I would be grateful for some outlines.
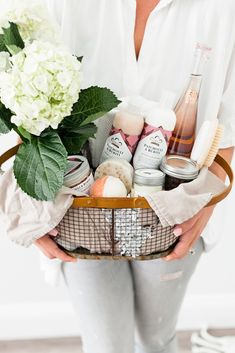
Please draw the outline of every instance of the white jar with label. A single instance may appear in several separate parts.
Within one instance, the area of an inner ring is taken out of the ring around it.
[[[165,175],[162,171],[158,170],[148,169],[140,169],[135,171],[134,178],[134,186],[132,192],[132,197],[139,197],[137,196],[143,197],[157,192],[163,190],[163,188],[165,181]]]
[[[65,173],[64,180],[64,185],[75,190],[88,195],[92,184],[94,183],[94,178],[90,167],[88,161],[85,157],[79,155],[75,155],[73,156],[69,156],[68,159],[68,167]]]
[[[135,169],[142,169],[146,168],[151,169],[157,169],[160,165],[163,158],[166,155],[170,138],[174,129],[176,122],[176,117],[175,113],[172,108],[175,98],[175,94],[168,91],[164,91],[161,98],[160,103],[155,106],[147,115],[145,121],[144,128],[133,159],[133,165]]]

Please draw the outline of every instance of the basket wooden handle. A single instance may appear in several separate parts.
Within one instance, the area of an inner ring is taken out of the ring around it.
[[[87,207],[94,208],[150,208],[150,206],[145,198],[141,197],[135,198],[101,198],[81,197],[77,197],[74,199],[73,206],[75,208],[82,207],[89,208]],[[213,196],[210,202],[205,206],[208,207],[214,205],[220,202],[225,199],[232,189],[234,177],[233,172],[231,167],[224,158],[217,154],[215,161],[218,165],[220,165],[225,172],[229,179],[229,185],[225,189],[225,190],[217,195]],[[0,168],[4,162],[5,162],[16,154],[20,145],[17,145],[4,153],[0,158]]]
[[[229,184],[225,189],[224,191],[214,196],[213,197],[206,207],[208,207],[216,204],[220,202],[226,198],[231,191],[232,189],[234,178],[234,176],[233,171],[231,167],[228,163],[223,157],[218,154],[217,154],[215,158],[215,162],[224,170],[229,179]]]
[[[20,144],[17,145],[7,151],[2,155],[0,157],[0,167],[8,160],[16,154],[19,148]]]

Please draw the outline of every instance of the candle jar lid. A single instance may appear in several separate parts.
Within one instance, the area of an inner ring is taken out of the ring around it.
[[[71,187],[83,181],[90,173],[90,167],[88,161],[85,157],[78,155],[72,155],[74,156],[70,156],[67,158],[68,162],[68,166],[64,176],[64,185],[68,187]]]
[[[136,184],[154,186],[162,186],[164,183],[165,179],[165,175],[162,171],[158,170],[150,169],[139,169],[135,171],[134,177],[134,181]]]
[[[160,169],[166,174],[173,177],[178,178],[185,180],[191,180],[196,179],[199,173],[199,168],[195,162],[188,158],[182,156],[174,155],[169,155],[164,157],[160,166]]]

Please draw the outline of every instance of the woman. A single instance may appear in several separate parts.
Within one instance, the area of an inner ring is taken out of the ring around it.
[[[198,128],[206,117],[218,117],[226,129],[219,153],[231,163],[235,138],[235,64],[235,6],[233,0],[86,0],[48,0],[48,6],[59,22],[65,42],[75,54],[83,56],[84,87],[96,84],[111,87],[119,97],[138,94],[152,100],[159,100],[162,89],[166,88],[176,92],[179,97],[190,74],[195,45],[198,41],[212,47],[212,58],[207,66],[201,92],[198,116]],[[34,243],[50,258],[58,257],[64,261],[64,276],[78,314],[85,353],[176,353],[175,328],[180,307],[190,278],[203,251],[215,245],[206,228],[214,208],[210,207],[202,210],[194,217],[188,221],[175,227],[174,233],[181,238],[174,251],[165,259],[142,262],[82,261],[77,262],[60,250],[53,241],[54,230]],[[224,180],[225,176],[214,164],[211,170]]]

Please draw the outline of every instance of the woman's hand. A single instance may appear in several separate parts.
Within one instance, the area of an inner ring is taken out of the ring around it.
[[[199,238],[207,224],[214,210],[215,206],[213,206],[204,208],[197,214],[189,220],[185,222],[180,225],[177,225],[174,229],[174,234],[180,237],[179,241],[172,253],[165,258],[165,260],[169,261],[171,260],[180,259],[187,255],[190,250]],[[224,182],[226,178],[226,173],[218,164],[214,162],[210,168],[209,167],[210,171],[220,178]],[[230,148],[220,149],[219,153],[229,164],[231,163],[234,151],[234,147],[228,147]]]
[[[179,259],[185,257],[201,235],[209,220],[213,212],[215,206],[214,206],[204,208],[198,213],[193,217],[187,221],[179,225],[174,228],[174,234],[180,237],[179,241],[174,249],[171,254],[164,258],[167,261]]]
[[[58,233],[59,232],[55,229],[54,229],[48,233],[37,240],[33,243],[50,259],[54,259],[57,258],[65,262],[77,262],[77,259],[70,256],[60,249],[56,243],[52,238],[53,236],[55,237]]]
[[[214,210],[215,206],[213,206],[204,208],[197,214],[189,220],[175,227],[174,230],[175,235],[180,237],[179,241],[174,249],[171,254],[164,258],[164,259],[168,261],[173,260],[180,259],[187,255],[190,250],[197,241],[201,235],[209,220]],[[36,241],[35,240],[35,244],[45,255],[51,259],[58,258],[66,262],[75,262],[78,260],[64,253],[52,239],[51,236],[55,236],[59,233],[55,229],[50,232]],[[219,154],[229,163],[231,163],[232,157],[235,148],[231,147],[229,148],[219,150]],[[210,170],[222,180],[224,181],[226,177],[225,172],[214,162],[210,168]]]

